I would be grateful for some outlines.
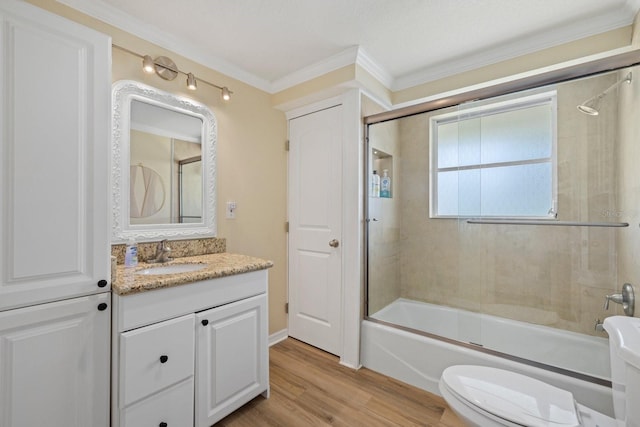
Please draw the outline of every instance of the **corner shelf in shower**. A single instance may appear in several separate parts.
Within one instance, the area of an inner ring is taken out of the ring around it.
[[[532,225],[555,226],[567,226],[590,227],[615,227],[619,228],[624,227],[628,227],[630,223],[622,222],[590,222],[568,221],[540,220],[512,220],[490,219],[470,219],[465,222],[472,224],[486,224],[509,225]]]

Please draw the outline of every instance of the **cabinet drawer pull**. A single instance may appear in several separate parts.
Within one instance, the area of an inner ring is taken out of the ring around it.
[[[107,280],[102,279],[97,282],[98,287],[104,287],[108,284]]]
[[[166,355],[161,355],[160,358],[160,363],[166,363],[168,360],[168,356]]]
[[[108,305],[105,303],[100,303],[97,307],[99,311],[103,311],[107,309]]]
[[[168,424],[165,422],[161,422],[159,425],[159,427],[168,427]]]
[[[203,326],[207,326],[209,322],[207,319],[202,320],[201,322]]]

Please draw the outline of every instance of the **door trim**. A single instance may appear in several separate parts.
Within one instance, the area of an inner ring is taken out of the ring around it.
[[[360,367],[360,325],[362,320],[363,258],[363,213],[364,197],[362,180],[364,175],[364,145],[361,106],[361,90],[353,87],[340,95],[285,112],[286,121],[338,105],[343,105],[343,119],[342,174],[343,178],[342,223],[342,278],[341,337],[340,364],[356,369]],[[287,301],[289,289],[289,265],[287,265]],[[289,258],[289,243],[287,238],[287,262]],[[290,171],[290,158],[287,162],[288,171]],[[287,189],[291,177],[287,175]],[[289,214],[289,206],[287,206],[287,217]],[[286,198],[289,200],[289,190]]]

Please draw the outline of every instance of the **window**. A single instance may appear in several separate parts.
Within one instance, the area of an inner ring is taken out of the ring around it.
[[[554,218],[556,208],[556,92],[548,92],[476,107],[460,108],[453,112],[431,117],[431,217]]]

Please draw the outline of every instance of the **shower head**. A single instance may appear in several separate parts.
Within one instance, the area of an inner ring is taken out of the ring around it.
[[[601,93],[585,101],[577,106],[577,109],[581,112],[585,114],[595,116],[599,115],[599,106],[602,99],[611,91],[621,84],[624,83],[630,84],[632,80],[632,74],[633,73],[629,72],[624,79],[617,82],[612,85]]]
[[[599,107],[600,101],[604,95],[600,95],[590,99],[577,106],[577,109],[581,112],[585,114],[595,116],[599,115]]]

